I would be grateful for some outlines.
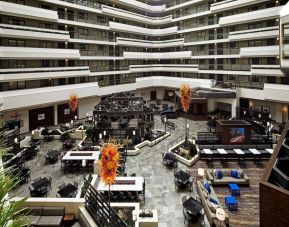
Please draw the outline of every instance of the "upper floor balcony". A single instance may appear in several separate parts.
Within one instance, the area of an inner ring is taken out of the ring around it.
[[[272,100],[277,101],[284,102],[288,103],[289,101],[288,91],[289,89],[289,85],[277,84],[271,84],[265,83],[264,86],[264,99]]]
[[[246,40],[257,39],[274,38],[279,36],[279,27],[277,26],[273,26],[275,27],[260,28],[256,29],[244,30],[234,32],[230,32],[229,35],[229,40],[232,41],[237,41]]]
[[[253,22],[270,19],[279,18],[279,12],[281,8],[282,7],[271,7],[273,8],[268,8],[254,11],[243,13],[233,15],[229,16],[221,17],[219,20],[219,25],[230,26],[228,25],[241,24]]]
[[[132,39],[120,37],[117,37],[116,42],[117,45],[122,46],[138,47],[149,48],[165,48],[172,47],[181,46],[184,44],[184,40],[183,38],[177,39],[168,40],[156,41],[144,40],[136,39]]]
[[[110,21],[109,24],[110,29],[115,31],[119,31],[127,33],[140,34],[147,36],[165,36],[172,35],[177,33],[178,27],[176,26],[167,28],[159,29],[153,29],[142,27],[135,26],[131,25],[124,24]]]
[[[88,66],[84,66],[82,67],[56,67],[34,68],[16,68],[0,69],[0,81],[16,81],[36,79],[59,78],[74,77],[85,76],[89,76],[90,72],[89,68]]]
[[[0,59],[41,59],[39,60],[48,59],[55,59],[53,60],[62,59],[79,59],[80,55],[79,50],[73,49],[66,49],[46,48],[42,48],[20,47],[16,47],[0,46]]]
[[[135,8],[149,12],[156,13],[164,12],[166,8],[166,6],[165,4],[153,6],[154,5],[150,5],[137,0],[112,0],[112,2],[116,2],[114,3],[125,5],[130,7]]]
[[[284,76],[284,75],[280,69],[280,65],[251,65],[251,73],[252,75],[261,76],[275,76],[280,77]]]
[[[227,0],[223,1],[211,4],[211,12],[215,13],[217,12],[221,12],[227,10],[235,9],[239,7],[250,6],[248,5],[256,4],[264,2],[268,2],[270,0]]]
[[[77,91],[77,95],[79,99],[99,95],[98,87],[98,83],[94,82],[95,83],[89,82],[91,83],[84,83],[78,84],[57,86],[38,88],[18,90],[9,91],[1,92],[1,96],[3,100],[3,110],[8,110],[17,108],[18,109],[23,108],[40,105],[59,102],[67,101],[70,95],[75,94],[75,91]]]
[[[240,48],[240,57],[275,57],[279,56],[279,46],[275,45],[277,46],[267,46],[249,47],[244,47]]]
[[[0,14],[10,16],[29,18],[38,20],[51,21],[57,21],[58,17],[57,12],[36,7],[27,6],[25,5],[17,4],[1,1]]]
[[[288,3],[281,9],[280,14],[280,37],[279,41],[280,53],[280,60],[281,70],[288,74],[289,70],[289,31],[288,33],[289,27],[289,3]]]
[[[160,25],[168,23],[172,21],[172,16],[170,15],[165,16],[161,17],[151,17],[136,13],[130,11],[124,10],[117,8],[104,5],[102,5],[101,8],[102,8],[102,12],[106,15],[113,16],[120,18],[126,19],[127,20],[131,20],[143,23],[154,25]]]
[[[130,65],[130,71],[133,72],[193,72],[197,73],[198,71],[198,65],[186,64],[149,64],[147,65]]]
[[[126,52],[126,50],[123,54],[124,59],[157,59],[155,60],[164,59],[190,59],[191,57],[192,52],[191,51],[187,51],[169,52]]]
[[[38,28],[23,26],[4,24],[0,24],[0,37],[7,37],[23,39],[32,39],[60,41],[68,41],[70,37],[68,31],[64,31],[49,29]]]

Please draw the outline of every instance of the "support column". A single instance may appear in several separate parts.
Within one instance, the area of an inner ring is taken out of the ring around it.
[[[282,123],[282,116],[283,118],[282,114],[283,116],[282,109],[282,103],[276,103],[275,116],[276,119],[275,120],[276,122],[281,123]]]
[[[58,124],[58,120],[57,109],[57,105],[54,105],[54,125],[57,125]]]

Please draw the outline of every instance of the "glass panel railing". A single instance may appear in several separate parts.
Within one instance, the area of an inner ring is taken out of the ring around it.
[[[93,8],[100,9],[101,9],[101,4],[94,1],[80,0],[60,0],[62,1],[72,3],[79,5],[80,5]]]
[[[61,19],[80,22],[91,24],[99,25],[104,26],[108,26],[109,24],[108,20],[104,19],[99,19],[95,17],[88,16],[88,14],[82,14],[84,15],[76,14],[72,14],[60,12],[58,12],[58,16],[60,20]]]

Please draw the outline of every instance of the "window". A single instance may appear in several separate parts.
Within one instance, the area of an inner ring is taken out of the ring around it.
[[[9,39],[8,42],[8,46],[10,46],[17,47],[15,46],[20,47],[24,47],[25,45],[25,41],[23,40],[13,40]]]
[[[268,39],[267,41],[267,45],[270,46],[276,45],[276,39]]]
[[[272,65],[276,65],[277,63],[277,61],[275,57],[268,57],[267,60],[267,64]]]
[[[88,14],[87,13],[79,12],[78,17],[79,15],[79,19],[83,20],[87,20],[88,18]]]
[[[276,77],[270,76],[268,76],[267,79],[267,83],[271,83],[275,84],[276,82]]]
[[[53,24],[44,23],[40,23],[39,26],[41,28],[49,29],[53,29]],[[63,28],[62,30],[64,30]],[[60,28],[60,30],[61,30],[61,29]]]
[[[258,58],[252,58],[252,64],[254,65],[256,65],[260,64],[260,59]]]
[[[231,59],[231,64],[235,65],[236,63],[236,59]]]
[[[9,19],[8,22],[9,24],[16,25],[24,26],[25,25],[25,21],[24,20],[14,19]]]

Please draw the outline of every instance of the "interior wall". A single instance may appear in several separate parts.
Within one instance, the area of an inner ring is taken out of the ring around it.
[[[28,109],[20,109],[22,110],[17,110],[5,112],[4,113],[3,117],[4,121],[8,120],[12,120],[15,119],[20,118],[20,126],[21,124],[20,130],[20,134],[25,133],[29,131],[29,113]]]
[[[101,101],[101,97],[90,97],[92,98],[88,98],[79,100],[79,119],[85,118],[87,117],[87,113],[89,113],[89,116],[92,116],[92,112],[95,105],[96,105]]]

